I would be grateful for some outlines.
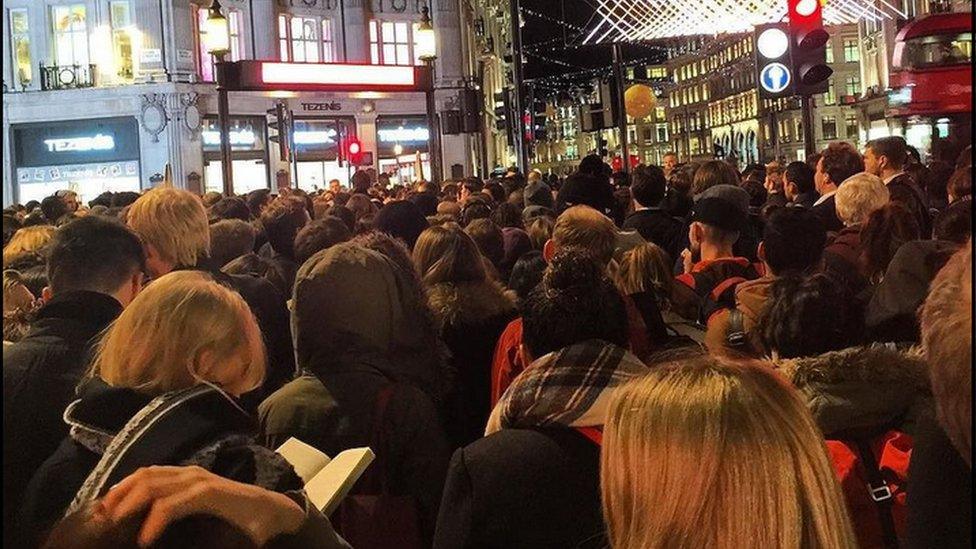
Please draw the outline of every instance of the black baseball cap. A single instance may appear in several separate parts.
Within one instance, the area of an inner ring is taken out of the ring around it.
[[[748,211],[735,202],[716,197],[701,198],[694,204],[692,212],[692,220],[727,231],[742,231],[748,222]]]

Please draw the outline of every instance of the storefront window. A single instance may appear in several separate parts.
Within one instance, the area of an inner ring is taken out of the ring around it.
[[[377,155],[380,173],[387,173],[391,175],[391,181],[395,183],[408,184],[419,179],[416,168],[418,153],[425,179],[430,179],[430,170],[427,152],[429,133],[424,116],[410,116],[406,117],[379,117],[376,122],[377,134]]]
[[[110,6],[110,14],[116,73],[120,79],[130,81],[134,78],[133,61],[133,47],[132,38],[133,26],[129,1],[111,1]]]
[[[269,188],[267,150],[265,133],[266,119],[261,117],[231,117],[229,136],[233,166],[234,192],[239,195],[258,189]],[[222,192],[222,171],[220,155],[220,133],[216,118],[204,118],[201,139],[203,146],[204,172],[204,187],[206,192],[213,191]]]
[[[68,189],[77,192],[84,203],[107,191],[140,191],[140,154],[138,125],[134,117],[115,118],[16,125],[11,128],[13,156],[16,179],[16,200],[21,203],[33,200],[41,200],[59,190]]]
[[[355,134],[355,120],[352,118],[344,119],[296,119],[294,123],[294,137],[297,166],[297,187],[310,192],[320,189],[328,188],[328,182],[337,178],[344,186],[349,186],[351,176],[355,170],[348,162],[339,163],[339,144],[342,138]]]
[[[88,34],[86,22],[86,8],[84,4],[51,6],[51,11],[53,30],[53,38],[55,57],[55,63],[60,66],[83,65],[89,65]]]
[[[32,61],[29,28],[29,18],[27,9],[20,8],[9,10],[11,37],[11,50],[13,54],[14,78],[15,87],[22,88],[29,86],[32,80]]]

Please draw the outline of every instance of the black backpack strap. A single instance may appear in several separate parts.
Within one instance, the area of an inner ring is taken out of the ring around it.
[[[899,546],[892,513],[893,495],[890,488],[882,476],[878,462],[871,447],[869,439],[859,438],[853,441],[868,481],[868,488],[870,497],[875,503],[878,511],[884,545],[887,549],[895,549]]]
[[[729,347],[735,349],[741,349],[746,347],[748,342],[744,328],[744,321],[742,311],[735,307],[729,310],[728,322],[728,326],[726,334],[726,342]]]

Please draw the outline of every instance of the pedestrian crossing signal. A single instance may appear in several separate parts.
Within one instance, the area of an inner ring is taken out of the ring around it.
[[[756,74],[758,91],[760,99],[774,99],[793,95],[795,77],[791,61],[791,46],[788,32],[789,28],[784,22],[756,26],[754,37],[756,61]]]

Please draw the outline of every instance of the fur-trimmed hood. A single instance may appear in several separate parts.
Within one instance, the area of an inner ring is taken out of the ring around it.
[[[932,405],[926,364],[920,353],[914,350],[904,352],[885,346],[875,345],[867,347],[859,347],[830,352],[815,357],[781,360],[776,362],[777,369],[801,392],[822,431],[828,436],[841,431],[861,431],[887,426],[897,426],[903,430],[909,430],[920,407]]]
[[[495,281],[487,280],[482,282],[446,283],[436,284],[428,287],[428,303],[435,318],[440,325],[479,324],[503,315],[513,314],[516,309],[516,296],[514,292],[506,289]]]

